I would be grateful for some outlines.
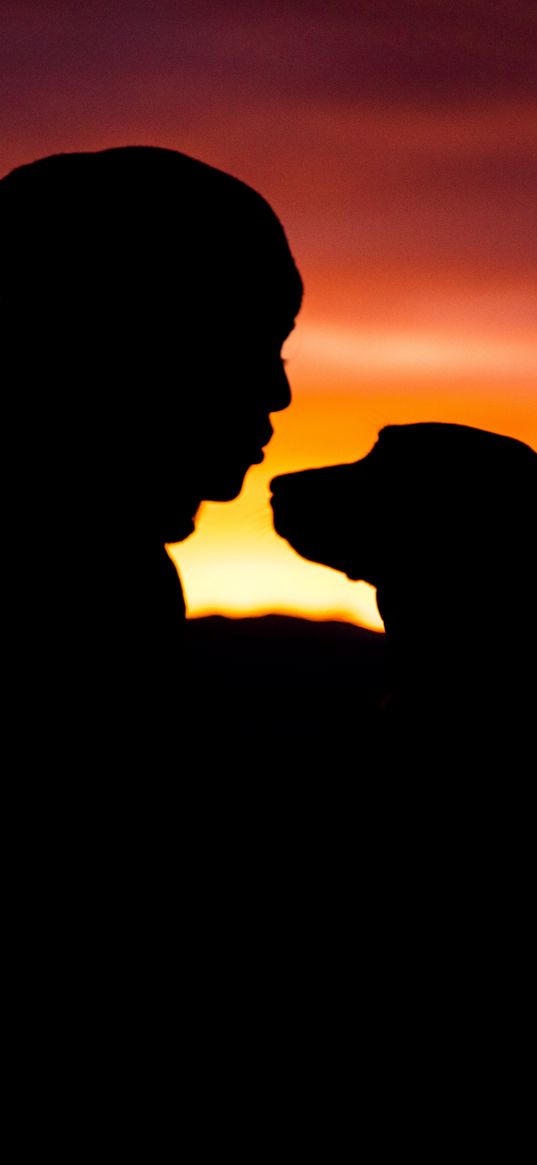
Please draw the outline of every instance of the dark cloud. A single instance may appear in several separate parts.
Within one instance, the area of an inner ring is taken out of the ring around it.
[[[224,84],[237,94],[260,91],[286,99],[298,96],[350,101],[452,103],[536,95],[537,80],[537,5],[532,1],[507,4],[486,0],[451,3],[446,0],[413,0],[396,3],[321,3],[205,2],[143,2],[47,3],[10,0],[3,4],[2,70],[5,81],[26,86],[76,76],[82,86],[90,79],[104,84],[136,74],[142,85],[158,75],[174,75],[179,99],[182,87]]]

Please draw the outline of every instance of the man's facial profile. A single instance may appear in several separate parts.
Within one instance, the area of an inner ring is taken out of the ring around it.
[[[230,500],[239,494],[248,468],[263,461],[264,451],[272,436],[271,414],[287,409],[291,400],[291,393],[281,354],[281,347],[292,326],[286,322],[276,334],[248,333],[239,339],[236,352],[230,352],[225,345],[222,349],[219,367],[208,371],[214,385],[209,391],[208,415],[198,418],[200,485],[207,500]],[[205,396],[201,390],[199,400]]]
[[[280,222],[264,199],[238,179],[174,151],[139,146],[93,153],[60,155],[21,167],[0,182],[0,210],[10,230],[4,261],[15,345],[27,348],[29,335],[53,358],[58,410],[62,413],[61,394],[69,392],[69,412],[80,435],[78,463],[73,465],[70,482],[71,496],[92,510],[98,524],[142,530],[165,541],[179,540],[192,530],[192,519],[202,500],[230,500],[238,495],[249,467],[259,461],[272,434],[270,414],[288,407],[291,395],[279,353],[301,304],[302,284]],[[52,408],[47,438],[52,449],[57,428]],[[88,462],[100,468],[88,491]],[[53,457],[59,462],[63,447],[54,448]]]
[[[192,506],[196,508],[202,500],[229,502],[239,495],[250,466],[261,462],[273,432],[271,414],[287,408],[291,400],[291,392],[281,353],[282,345],[295,324],[290,318],[282,320],[277,301],[273,309],[276,324],[262,328],[249,322],[244,309],[237,308],[236,316],[242,324],[235,343],[236,318],[226,328],[220,319],[211,334],[209,319],[203,345],[198,340],[181,369],[181,378],[187,381],[189,392],[170,392],[167,421],[161,434],[161,450],[169,468],[169,482],[162,482],[163,502],[166,492],[171,498],[177,491],[176,471],[187,472],[191,490]]]

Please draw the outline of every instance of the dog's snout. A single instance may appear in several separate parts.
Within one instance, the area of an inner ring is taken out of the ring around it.
[[[301,471],[282,475],[272,479],[270,486],[273,496],[278,497],[292,495],[296,498],[300,497],[304,501],[312,501],[341,490],[355,466],[345,464]]]
[[[368,462],[366,458],[357,462],[319,468],[283,475],[272,480],[272,504],[275,530],[304,558],[336,569],[353,579],[365,578],[369,582],[369,567],[358,561],[354,546],[358,507],[362,506],[361,526],[364,530],[363,505],[367,476],[364,472]],[[368,545],[370,538],[366,531],[364,540]]]

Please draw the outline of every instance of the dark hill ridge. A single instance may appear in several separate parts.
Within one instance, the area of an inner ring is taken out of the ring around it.
[[[335,620],[323,622],[281,615],[232,619],[216,615],[188,620],[187,630],[190,665],[201,715],[201,725],[212,726],[229,745],[238,739],[266,748],[269,754],[289,747],[300,750],[306,762],[317,749],[341,752],[357,745],[361,734],[369,732],[377,705],[386,688],[386,643],[384,634]]]
[[[352,675],[355,682],[365,689],[378,682],[379,670],[383,669],[385,657],[385,638],[384,634],[341,621],[320,621],[275,614],[257,617],[231,618],[215,615],[188,620],[188,637],[196,652],[207,661],[211,656],[213,667],[229,666],[234,670],[249,659],[256,670],[261,666],[280,670],[286,652],[285,664],[297,674],[303,672],[309,674],[312,667],[326,678],[326,664],[337,665]]]

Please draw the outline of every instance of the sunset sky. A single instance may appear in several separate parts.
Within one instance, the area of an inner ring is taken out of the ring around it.
[[[497,3],[492,0],[373,0],[363,3],[228,0],[224,3],[117,0],[3,0],[0,10],[0,173],[45,154],[129,144],[154,144],[184,151],[237,175],[263,193],[281,218],[305,283],[304,306],[286,352],[294,400],[290,410],[275,417],[275,434],[264,463],[250,471],[241,498],[229,505],[205,505],[195,535],[171,552],[179,565],[191,614],[284,611],[321,616],[333,614],[380,627],[372,589],[300,560],[272,531],[266,483],[275,473],[363,457],[383,424],[422,420],[459,421],[519,437],[537,448],[537,4],[532,0]]]

